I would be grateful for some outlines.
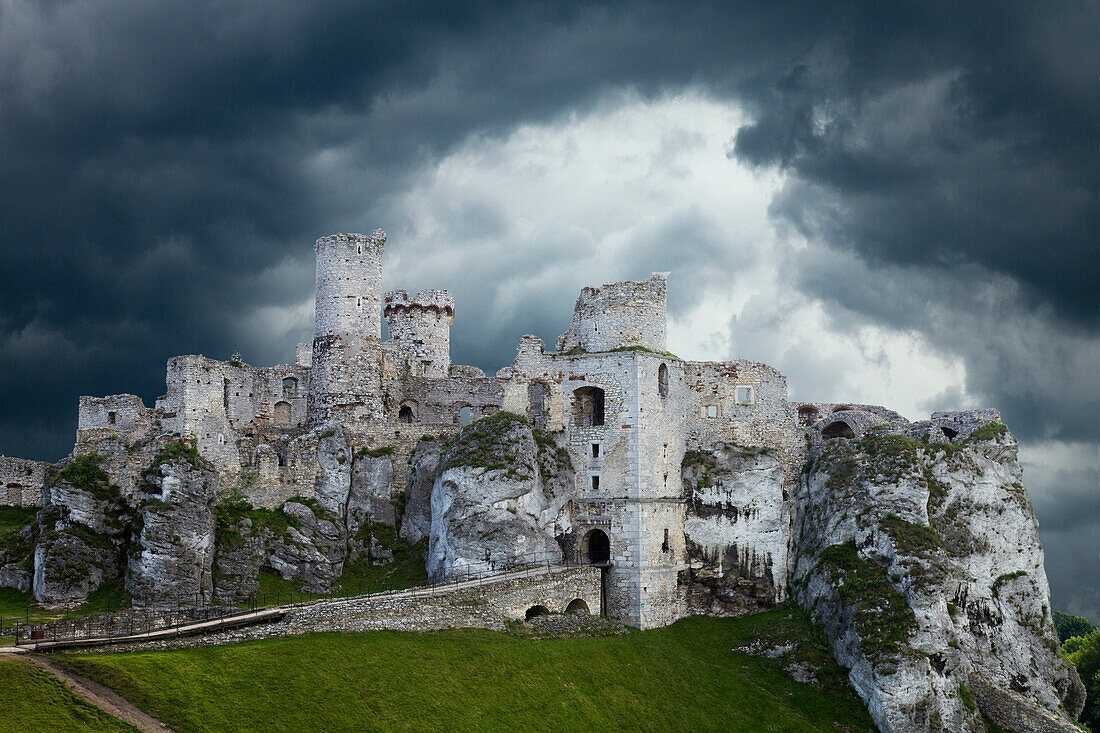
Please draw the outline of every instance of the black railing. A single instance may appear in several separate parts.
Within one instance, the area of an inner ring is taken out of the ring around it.
[[[586,564],[563,560],[558,553],[526,553],[504,558],[488,556],[451,571],[446,577],[422,585],[405,588],[378,588],[389,584],[385,580],[347,584],[335,593],[284,590],[252,593],[243,603],[232,605],[208,605],[206,595],[134,598],[132,608],[53,622],[32,622],[29,617],[42,611],[29,608],[22,618],[0,618],[0,636],[14,636],[16,645],[33,645],[43,642],[74,642],[97,640],[109,641],[191,626],[207,621],[221,621],[246,616],[264,608],[285,607],[293,608],[324,601],[344,600],[367,596],[385,596],[401,594],[429,593],[466,584],[480,585],[519,573],[529,576],[556,568]]]

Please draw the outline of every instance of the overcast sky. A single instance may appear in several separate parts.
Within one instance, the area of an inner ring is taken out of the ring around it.
[[[580,4],[375,2],[0,2],[0,453],[56,461],[73,447],[78,395],[132,392],[150,404],[164,389],[164,361],[185,352],[225,359],[236,349],[255,365],[287,362],[313,329],[313,240],[331,232],[387,230],[386,288],[449,288],[457,297],[452,356],[491,372],[511,362],[519,335],[534,332],[549,344],[568,327],[579,287],[669,270],[670,350],[690,359],[750,358],[773,364],[788,375],[792,399],[879,402],[916,420],[937,409],[996,406],[1020,441],[1026,481],[1039,516],[1056,608],[1100,618],[1100,40],[1097,2],[921,2],[904,11],[879,2]]]

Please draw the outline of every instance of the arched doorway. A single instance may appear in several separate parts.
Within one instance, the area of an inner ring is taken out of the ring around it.
[[[565,608],[566,613],[589,613],[590,611],[588,604],[582,598],[578,598],[571,601]]]
[[[550,610],[544,605],[535,605],[527,610],[525,614],[525,621],[529,621],[534,617],[550,614]]]
[[[610,562],[610,541],[608,535],[600,529],[594,529],[586,537],[587,553],[588,563],[602,565]]]
[[[406,404],[400,406],[398,417],[398,421],[402,423],[412,423],[414,420],[414,414],[411,406]]]

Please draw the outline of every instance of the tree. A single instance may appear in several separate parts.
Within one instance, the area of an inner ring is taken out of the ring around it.
[[[1069,655],[1069,660],[1075,665],[1083,683],[1086,689],[1086,702],[1080,720],[1088,725],[1094,730],[1100,729],[1100,628],[1094,628],[1087,636],[1082,639],[1076,651]]]
[[[1088,619],[1078,616],[1074,616],[1057,611],[1053,611],[1053,617],[1054,623],[1059,637],[1059,641],[1064,643],[1068,639],[1072,637],[1085,637],[1095,628]]]

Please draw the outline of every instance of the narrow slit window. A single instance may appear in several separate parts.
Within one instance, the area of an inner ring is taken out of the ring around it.
[[[591,456],[594,458],[598,458],[600,455],[600,443],[591,443]]]

